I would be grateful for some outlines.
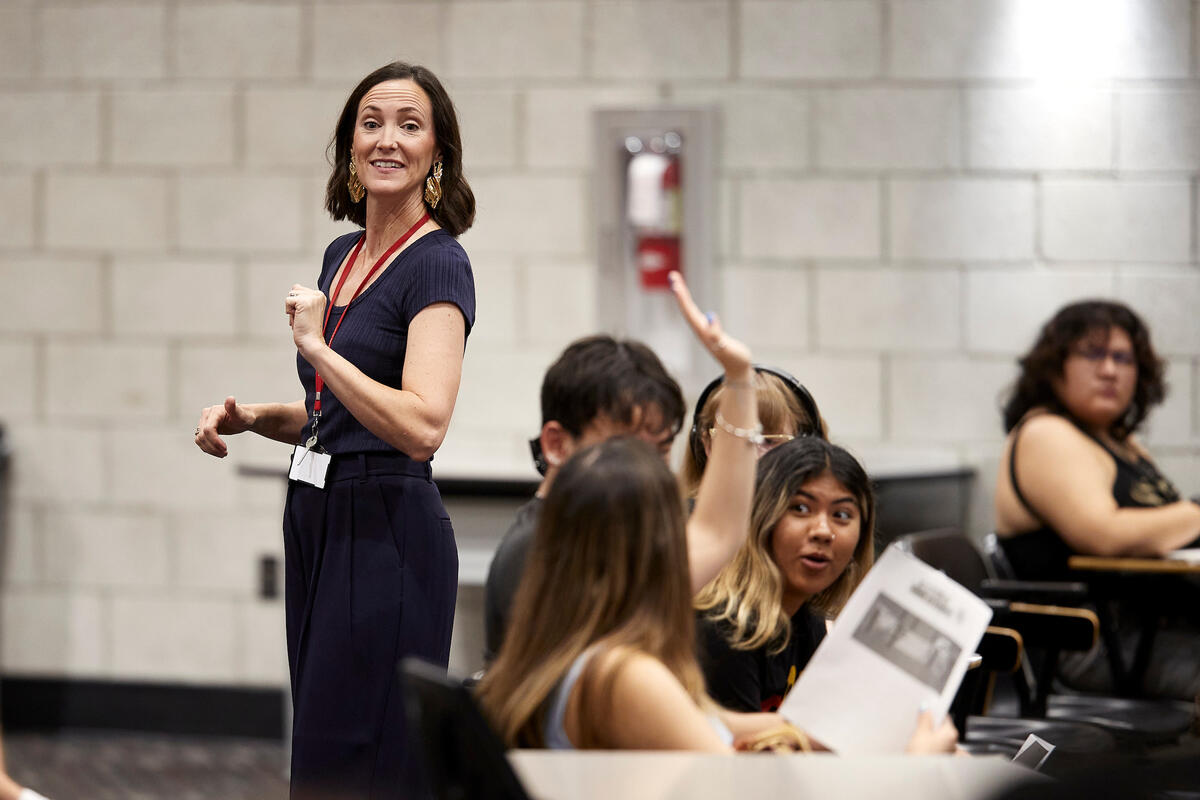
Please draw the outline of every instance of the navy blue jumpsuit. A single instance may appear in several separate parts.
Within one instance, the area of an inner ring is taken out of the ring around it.
[[[319,439],[333,457],[323,490],[290,480],[284,518],[287,641],[293,703],[292,798],[387,798],[411,796],[416,780],[405,739],[405,719],[395,667],[398,659],[411,654],[445,667],[448,660],[457,586],[458,558],[451,524],[431,475],[430,463],[412,460],[365,429],[339,402],[328,384],[323,389]],[[432,303],[449,302],[461,309],[469,333],[475,317],[474,283],[468,258],[455,239],[440,229],[412,242],[352,304],[332,347],[372,380],[400,389],[409,322]],[[328,297],[336,271],[362,232],[336,238],[326,250],[319,286]],[[310,436],[315,370],[301,356],[297,359],[309,416],[302,440]],[[325,330],[327,340],[346,308],[334,307]]]

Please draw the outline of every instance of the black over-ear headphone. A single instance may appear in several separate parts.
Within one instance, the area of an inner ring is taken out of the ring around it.
[[[757,373],[770,374],[780,379],[793,393],[797,399],[801,408],[812,422],[813,429],[797,431],[798,436],[815,436],[824,440],[825,436],[821,428],[821,416],[815,400],[810,393],[798,379],[783,369],[755,363],[754,368]],[[703,444],[699,421],[701,412],[710,396],[724,381],[724,376],[718,376],[703,389],[695,406],[689,440],[689,445],[694,461],[701,473],[705,469],[707,458]]]

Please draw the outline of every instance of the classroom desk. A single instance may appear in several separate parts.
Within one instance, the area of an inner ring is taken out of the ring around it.
[[[1115,623],[1109,611],[1107,600],[1120,600],[1121,592],[1117,582],[1123,577],[1137,576],[1144,580],[1153,580],[1155,576],[1180,576],[1200,573],[1200,562],[1162,558],[1110,557],[1075,555],[1068,558],[1068,567],[1074,570],[1092,573],[1097,577],[1089,582],[1101,621],[1101,631],[1114,681],[1114,687],[1119,694],[1126,696],[1140,696],[1161,615],[1149,609],[1143,614],[1142,627],[1135,645],[1132,662],[1127,661],[1121,649]]]
[[[1044,781],[1049,779],[1000,757],[907,756],[843,757],[826,754],[769,755],[747,754],[733,756],[666,752],[559,752],[526,750],[511,752],[508,758],[534,800],[727,800],[731,798],[833,798],[845,800],[983,800],[1022,780]]]
[[[1177,560],[1162,558],[1118,557],[1107,557],[1076,555],[1069,558],[1068,565],[1071,569],[1085,571],[1119,573],[1140,573],[1173,574],[1200,573],[1200,562],[1187,560]]]

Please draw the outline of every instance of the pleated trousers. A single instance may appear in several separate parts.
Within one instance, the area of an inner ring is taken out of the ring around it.
[[[293,718],[291,775],[293,800],[375,799],[425,797],[418,754],[410,752],[401,686],[395,668],[400,659],[410,654],[444,667],[448,661],[458,579],[458,557],[453,530],[427,462],[415,462],[400,453],[339,455],[333,458],[324,489],[289,481],[284,520],[287,643],[294,713]]]

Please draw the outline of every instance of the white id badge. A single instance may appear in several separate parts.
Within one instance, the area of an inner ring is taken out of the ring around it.
[[[297,445],[294,449],[291,468],[289,474],[290,479],[312,485],[318,488],[324,488],[327,471],[332,457],[326,453],[322,453]]]

